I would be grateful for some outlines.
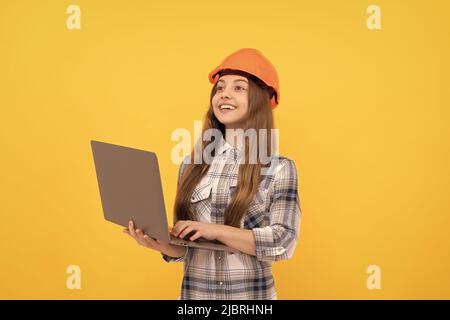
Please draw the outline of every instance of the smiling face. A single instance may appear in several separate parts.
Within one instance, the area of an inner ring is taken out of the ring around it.
[[[215,117],[228,129],[234,129],[240,127],[247,113],[248,107],[248,94],[249,84],[246,77],[238,75],[228,74],[230,75],[224,75],[219,79],[216,87],[216,91],[212,99],[212,106]]]

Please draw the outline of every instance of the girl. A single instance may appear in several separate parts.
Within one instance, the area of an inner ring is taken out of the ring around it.
[[[133,237],[139,244],[159,251],[166,262],[184,262],[184,276],[179,299],[277,299],[272,272],[272,262],[292,258],[298,238],[301,212],[297,184],[297,173],[295,163],[289,158],[273,155],[271,131],[273,127],[273,110],[278,104],[280,96],[277,73],[273,66],[258,50],[245,48],[233,53],[208,75],[213,86],[210,97],[210,105],[204,122],[203,133],[210,129],[218,129],[221,137],[213,150],[212,162],[194,163],[194,151],[184,159],[179,171],[177,192],[174,208],[174,226],[170,232],[175,236],[193,241],[200,238],[218,241],[239,251],[235,253],[171,245],[151,238],[138,229],[134,229],[132,220],[125,232]],[[249,161],[253,152],[261,156],[261,140],[258,134],[256,146],[245,143],[247,129],[268,133],[267,146],[270,156],[268,163],[262,163],[259,156],[256,162]],[[200,140],[201,152],[212,142]],[[273,169],[262,175],[262,170],[268,166]]]

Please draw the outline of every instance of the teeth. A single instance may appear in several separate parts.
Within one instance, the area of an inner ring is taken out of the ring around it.
[[[234,110],[236,107],[229,105],[222,105],[221,104],[220,109],[227,109]]]

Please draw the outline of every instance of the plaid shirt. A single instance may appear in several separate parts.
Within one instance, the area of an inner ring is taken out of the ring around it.
[[[256,248],[256,256],[243,253],[233,253],[188,247],[185,256],[176,258],[162,254],[163,259],[168,262],[184,262],[184,275],[181,288],[181,294],[177,299],[212,299],[216,300],[233,299],[277,299],[272,270],[272,262],[292,258],[297,242],[299,232],[301,213],[299,196],[297,186],[297,173],[294,161],[284,157],[278,157],[279,161],[275,169],[269,174],[262,175],[262,180],[254,200],[250,205],[241,223],[241,228],[253,230]],[[237,186],[239,164],[243,158],[242,151],[225,142],[220,148],[207,173],[194,190],[191,200],[192,207],[198,215],[198,220],[203,222],[223,224],[224,220],[223,214]],[[180,166],[178,178],[178,185],[189,158],[189,154]]]

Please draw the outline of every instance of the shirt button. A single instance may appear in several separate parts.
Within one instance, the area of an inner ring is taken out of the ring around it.
[[[221,281],[220,280],[219,285],[223,285],[223,282]]]
[[[219,256],[218,259],[221,260],[221,256]]]

